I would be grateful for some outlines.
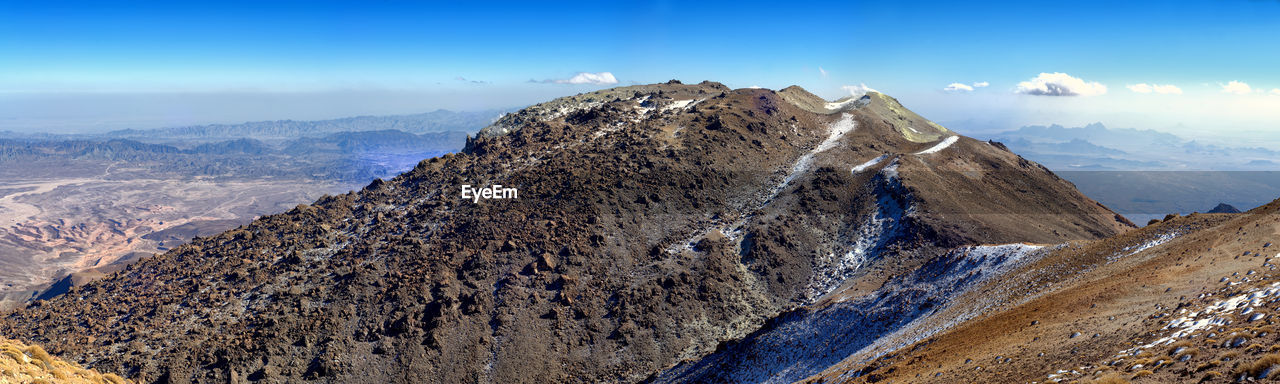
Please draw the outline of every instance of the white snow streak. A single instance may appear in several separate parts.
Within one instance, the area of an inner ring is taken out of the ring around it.
[[[864,163],[859,165],[852,168],[851,172],[855,174],[865,171],[865,170],[878,164],[888,157],[887,153],[882,155],[877,157]]]
[[[834,253],[819,261],[820,266],[814,268],[809,287],[806,293],[806,300],[814,301],[835,289],[866,263],[877,256],[880,247],[901,233],[906,217],[912,214],[914,209],[909,204],[904,206],[887,191],[877,191],[876,210],[860,225],[848,252],[838,257]],[[882,169],[883,177],[890,188],[902,188],[897,179],[897,163],[896,158],[890,165]]]
[[[1165,243],[1178,237],[1182,233],[1176,232],[1162,234],[1151,240],[1143,244],[1127,247],[1121,250],[1122,253],[1115,254],[1108,257],[1108,263],[1114,262],[1120,259],[1134,255],[1148,249]]]
[[[947,148],[959,140],[959,136],[950,136],[934,146],[925,150],[916,153],[917,155],[930,154],[935,153]]]
[[[857,237],[850,250],[841,257],[837,257],[833,254],[829,255],[831,265],[815,268],[809,286],[806,292],[806,301],[812,302],[829,293],[840,285],[874,256],[872,252],[886,233],[890,226],[903,220],[904,212],[879,208],[858,228]]]
[[[842,118],[831,124],[828,137],[816,147],[812,150],[799,158],[793,166],[791,171],[784,180],[778,187],[772,195],[776,195],[784,187],[809,168],[815,155],[819,153],[835,147],[839,139],[845,134],[852,131],[856,128],[856,123],[851,114],[842,114]]]
[[[846,113],[829,127],[828,137],[812,150],[802,156],[794,163],[790,172],[783,180],[772,188],[769,193],[758,203],[758,208],[762,208],[775,198],[796,178],[807,170],[811,166],[813,157],[818,153],[833,148],[842,136],[856,129],[856,122],[851,115]],[[668,253],[676,253],[682,249],[687,250],[692,249],[693,242],[714,230],[719,230],[736,243],[749,216],[745,216],[734,222],[728,223],[721,222],[710,225],[704,228],[685,241],[674,244],[666,249]],[[689,105],[694,105],[706,99],[701,99],[696,101],[692,101]],[[678,102],[687,102],[691,100],[682,100]]]
[[[856,128],[856,123],[852,115],[846,113],[842,115],[842,118],[831,124],[829,135],[823,142],[818,145],[812,153],[821,152],[833,148],[836,144],[837,140],[845,134],[852,131]]]

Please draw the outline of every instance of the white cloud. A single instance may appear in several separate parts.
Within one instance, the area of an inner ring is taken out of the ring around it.
[[[756,85],[752,85],[745,88],[752,89],[760,89],[763,87]]]
[[[1179,87],[1172,85],[1157,85],[1153,84],[1152,86],[1155,92],[1161,94],[1181,94],[1184,92]]]
[[[945,91],[954,92],[959,92],[961,91],[966,92],[970,92],[974,90],[974,88],[968,85],[960,83],[952,83],[944,88]]]
[[[1222,85],[1222,92],[1234,94],[1239,95],[1243,95],[1248,94],[1252,92],[1252,88],[1246,83],[1234,80]]]
[[[1280,88],[1273,88],[1270,92],[1270,94],[1275,95],[1280,95]]]
[[[860,97],[864,95],[869,92],[879,92],[867,86],[864,84],[857,85],[846,85],[841,88],[850,92],[851,96],[856,97]]]
[[[820,73],[823,78],[827,78],[828,77],[828,73],[826,70],[819,66],[818,69]]]
[[[1138,84],[1125,86],[1130,90],[1137,93],[1150,93],[1154,91],[1150,85],[1144,83]]]
[[[972,83],[972,87],[976,88],[980,88],[989,86],[990,84],[991,83],[985,81],[982,81],[978,82]]]
[[[1179,87],[1172,85],[1164,85],[1140,83],[1139,84],[1125,86],[1133,92],[1146,94],[1150,93],[1167,94],[1182,94],[1183,92]]]
[[[1106,86],[1097,82],[1088,82],[1079,78],[1073,77],[1064,73],[1057,72],[1053,73],[1041,73],[1036,77],[1028,81],[1019,82],[1015,93],[1032,95],[1049,96],[1093,96],[1105,94],[1107,90]]]
[[[616,84],[618,81],[611,72],[600,72],[596,73],[586,72],[579,72],[572,77],[567,79],[555,79],[542,81],[546,83],[569,84],[594,84],[598,85],[611,84]]]

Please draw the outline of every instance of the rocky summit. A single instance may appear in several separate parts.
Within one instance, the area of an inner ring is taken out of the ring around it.
[[[483,382],[792,381],[825,375],[849,379],[893,376],[907,357],[892,352],[942,334],[1001,305],[1011,305],[1066,278],[1063,274],[1017,275],[1069,244],[1131,233],[1133,225],[1044,168],[995,143],[970,139],[913,113],[890,96],[873,92],[829,102],[804,90],[731,89],[715,82],[671,83],[622,87],[561,98],[508,114],[469,139],[463,152],[425,160],[397,178],[376,181],[359,191],[330,197],[185,245],[0,317],[0,335],[39,343],[63,358],[142,382]]]
[[[1213,208],[1206,212],[1209,213],[1241,213],[1241,211],[1235,207],[1231,205],[1224,203],[1220,203]]]

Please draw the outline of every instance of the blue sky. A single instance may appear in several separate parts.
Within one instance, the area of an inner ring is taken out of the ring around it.
[[[63,131],[174,124],[418,112],[437,108],[472,109],[513,107],[601,87],[680,79],[685,81],[716,80],[734,87],[800,85],[830,99],[846,94],[842,86],[864,84],[895,96],[925,116],[972,130],[995,129],[1018,124],[1107,122],[1114,125],[1198,132],[1241,132],[1279,121],[1279,111],[1280,75],[1280,1],[1219,0],[1170,2],[1003,2],[851,1],[827,3],[731,2],[692,4],[674,1],[609,4],[599,2],[544,4],[515,3],[363,1],[229,2],[88,2],[52,1],[0,3],[0,129]],[[1107,90],[1097,95],[1053,96],[1031,94],[1018,83],[1033,81],[1042,73],[1060,73]],[[611,74],[618,84],[558,84],[580,72]],[[1132,92],[1140,84],[1174,87],[1182,93]],[[1223,92],[1232,80],[1251,86],[1249,92]],[[953,82],[972,88],[944,91]]]

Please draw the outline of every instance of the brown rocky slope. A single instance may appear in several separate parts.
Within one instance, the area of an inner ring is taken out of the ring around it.
[[[1280,379],[1280,288],[1276,244],[1280,244],[1280,204],[1279,200],[1242,214],[1199,214],[1170,218],[1137,231],[1098,241],[1079,242],[1050,253],[1015,273],[1012,282],[1035,281],[1029,276],[1053,276],[1054,284],[1015,289],[1007,303],[991,307],[985,315],[871,360],[842,362],[807,378],[806,382],[990,382],[994,383],[1057,382],[1105,383],[1244,382]]]
[[[672,83],[611,89],[558,99],[508,115],[470,140],[464,153],[426,160],[402,176],[373,183],[361,191],[326,198],[216,236],[202,238],[50,300],[36,303],[0,318],[0,334],[50,345],[58,355],[144,382],[285,381],[364,382],[561,382],[636,381],[711,354],[759,330],[775,317],[829,299],[832,294],[879,286],[962,245],[1022,242],[1054,243],[1115,235],[1133,226],[1046,170],[994,144],[961,137],[906,110],[895,99],[876,93],[829,103],[799,88],[731,90],[717,83]],[[469,201],[459,196],[463,184],[517,186],[518,199]]]

